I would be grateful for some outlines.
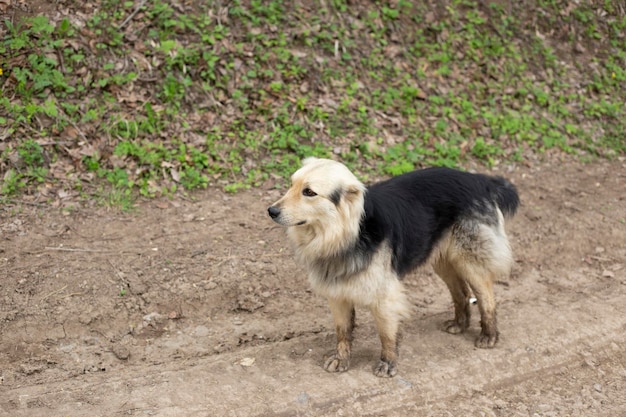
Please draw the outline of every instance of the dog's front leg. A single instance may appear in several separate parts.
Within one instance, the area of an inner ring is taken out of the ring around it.
[[[403,287],[399,280],[395,277],[390,277],[385,279],[387,280],[387,291],[378,294],[379,300],[370,307],[373,314],[382,345],[381,356],[379,361],[374,370],[374,374],[379,377],[392,377],[396,375],[398,370],[397,365],[399,353],[400,331],[400,326],[402,321],[410,316],[411,306],[407,298]]]
[[[325,359],[324,369],[330,372],[345,372],[349,367],[350,357],[351,353],[352,335],[355,324],[355,312],[353,304],[345,300],[329,298],[329,304],[336,328],[337,342],[336,351]]]
[[[397,373],[397,367],[399,343],[400,336],[399,331],[401,316],[395,311],[382,305],[372,309],[372,311],[380,338],[382,347],[380,360],[374,369],[374,374],[379,377],[394,377]]]

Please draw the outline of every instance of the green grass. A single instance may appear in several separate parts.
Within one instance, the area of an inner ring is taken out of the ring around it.
[[[472,160],[488,166],[518,161],[526,155],[561,152],[583,159],[626,154],[626,70],[625,17],[609,2],[578,5],[564,12],[557,0],[540,0],[530,8],[522,2],[508,9],[471,0],[448,0],[435,9],[420,3],[401,1],[394,4],[374,2],[354,7],[341,0],[316,2],[314,6],[278,0],[206,4],[185,9],[163,0],[142,3],[107,0],[78,27],[67,17],[53,24],[45,15],[3,22],[4,36],[0,43],[0,139],[1,195],[36,194],[38,187],[74,188],[105,203],[130,208],[136,196],[160,196],[216,185],[233,192],[271,182],[279,187],[305,156],[339,157],[366,176],[396,175],[426,165],[462,166]],[[549,38],[553,28],[573,27],[577,36]],[[64,167],[65,177],[50,174],[50,166]],[[569,52],[582,45],[587,53],[577,56]]]

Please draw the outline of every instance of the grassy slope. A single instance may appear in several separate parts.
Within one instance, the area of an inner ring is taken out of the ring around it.
[[[51,198],[68,194],[103,195],[122,203],[137,191],[145,195],[159,195],[216,183],[231,191],[285,178],[305,155],[338,156],[365,175],[398,174],[422,165],[461,165],[473,160],[490,165],[511,161],[529,161],[540,155],[574,154],[583,158],[616,156],[626,152],[626,16],[616,1],[588,1],[526,0],[522,2],[458,0],[413,2],[404,0],[385,2],[332,0],[196,2],[188,7],[162,0],[143,2],[104,0],[98,9],[81,9],[81,2],[69,7],[70,14],[55,21],[43,16],[3,22],[0,46],[0,195],[29,195]]]

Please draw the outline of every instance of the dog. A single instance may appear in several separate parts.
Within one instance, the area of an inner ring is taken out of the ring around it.
[[[315,292],[327,298],[336,328],[337,342],[335,351],[325,360],[323,367],[330,372],[344,372],[349,367],[355,320],[355,306],[366,307],[372,312],[382,347],[380,359],[374,368],[374,374],[382,378],[396,375],[398,367],[399,329],[402,321],[410,317],[411,306],[401,281],[404,276],[418,267],[430,263],[449,288],[454,304],[455,318],[444,323],[444,330],[453,334],[463,333],[470,325],[470,296],[474,293],[481,316],[481,331],[474,344],[480,348],[493,348],[498,340],[494,280],[509,276],[513,260],[509,242],[504,227],[504,217],[513,217],[520,203],[516,188],[508,181],[500,177],[469,173],[449,168],[435,167],[413,171],[367,187],[343,164],[333,160],[310,157],[302,160],[302,167],[291,176],[291,186],[283,197],[268,208],[268,214],[277,223],[285,227],[294,248],[297,261],[307,269],[309,283]]]

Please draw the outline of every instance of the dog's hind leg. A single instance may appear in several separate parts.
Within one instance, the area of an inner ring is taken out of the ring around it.
[[[481,332],[475,343],[476,347],[483,348],[491,348],[495,346],[499,336],[496,319],[496,305],[494,293],[494,283],[497,278],[506,276],[510,273],[512,258],[510,247],[503,226],[503,217],[498,209],[496,219],[489,219],[493,224],[486,224],[483,219],[470,219],[458,225],[453,234],[455,240],[451,249],[448,253],[448,258],[458,275],[468,283],[477,300],[481,316]]]
[[[451,294],[454,304],[455,312],[455,316],[453,320],[449,320],[444,323],[444,330],[449,333],[453,334],[457,334],[465,332],[469,326],[470,320],[470,290],[466,281],[461,278],[450,263],[443,259],[440,259],[433,264],[436,273],[444,280]]]
[[[495,346],[498,340],[499,333],[497,329],[496,312],[496,305],[494,293],[494,283],[495,277],[493,273],[485,268],[469,262],[457,266],[461,275],[463,276],[471,288],[476,298],[481,316],[481,332],[475,342],[476,347],[483,348],[491,348]]]
[[[354,305],[350,302],[346,300],[329,298],[329,304],[336,329],[337,341],[336,351],[325,359],[324,369],[330,372],[344,372],[349,368],[353,330],[355,326],[355,312]]]

